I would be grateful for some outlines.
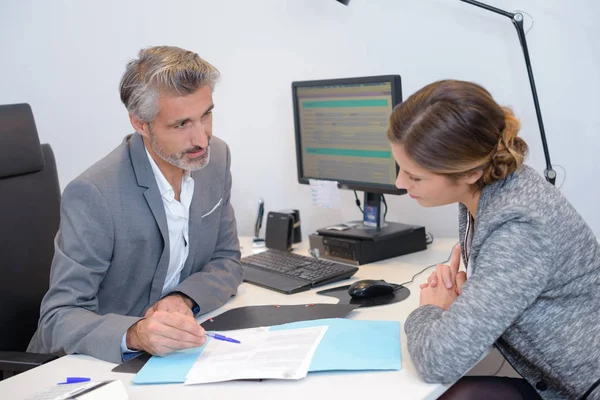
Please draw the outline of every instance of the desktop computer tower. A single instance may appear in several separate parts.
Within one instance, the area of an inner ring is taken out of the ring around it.
[[[363,230],[349,229],[344,231],[328,230],[327,228],[319,229],[317,233],[309,234],[309,247],[318,257],[354,265],[361,265],[391,258],[427,249],[425,228],[420,226],[392,223],[387,223],[392,233],[386,234],[386,228],[377,229],[378,234],[366,235]]]

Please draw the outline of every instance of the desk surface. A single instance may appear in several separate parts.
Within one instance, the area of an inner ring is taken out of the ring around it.
[[[140,386],[130,384],[132,374],[112,373],[113,364],[82,355],[66,356],[35,369],[0,382],[0,399],[22,399],[49,388],[69,376],[85,376],[97,380],[120,379],[125,383],[130,399],[163,399],[170,398],[185,399],[190,398],[231,399],[254,398],[262,400],[300,399],[343,398],[369,398],[373,395],[392,396],[395,391],[401,399],[435,399],[446,390],[447,386],[439,384],[427,384],[419,377],[409,357],[403,325],[409,313],[418,306],[419,298],[418,284],[425,279],[426,274],[416,278],[414,283],[406,286],[411,289],[411,295],[405,300],[395,304],[355,310],[348,316],[355,319],[380,320],[397,320],[401,322],[402,371],[364,372],[331,372],[311,373],[304,379],[297,381],[235,381],[193,386],[185,386],[181,384]],[[451,239],[437,239],[424,251],[362,266],[354,277],[313,290],[292,295],[285,295],[246,283],[241,285],[237,296],[220,309],[200,317],[200,322],[229,309],[249,305],[325,303],[338,303],[336,298],[315,294],[318,290],[347,284],[360,279],[384,279],[395,284],[409,281],[413,275],[428,265],[439,263],[447,259],[455,240]],[[251,254],[253,250],[250,238],[241,237],[242,255]],[[298,244],[298,253],[307,254],[307,243]]]

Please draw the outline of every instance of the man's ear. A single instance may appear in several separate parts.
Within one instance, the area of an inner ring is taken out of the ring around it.
[[[149,138],[149,127],[147,123],[134,116],[133,114],[129,113],[129,118],[132,125],[135,131],[141,135],[147,138]]]

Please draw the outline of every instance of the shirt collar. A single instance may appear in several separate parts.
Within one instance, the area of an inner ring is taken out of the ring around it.
[[[170,201],[174,201],[174,191],[172,187],[148,151],[146,147],[144,147],[149,161],[155,177],[161,196]],[[191,177],[191,171],[184,171],[183,178],[183,182],[187,183],[194,180]]]

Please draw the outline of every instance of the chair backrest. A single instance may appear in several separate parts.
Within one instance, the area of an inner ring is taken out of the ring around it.
[[[60,214],[60,190],[54,156],[51,148],[47,143],[41,146],[31,108],[28,104],[14,104],[12,105],[0,105],[0,351],[25,351],[30,340],[37,326],[41,301],[49,286],[49,273],[54,251],[54,238],[58,229]]]

